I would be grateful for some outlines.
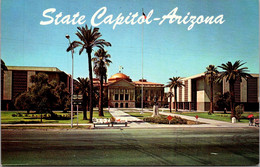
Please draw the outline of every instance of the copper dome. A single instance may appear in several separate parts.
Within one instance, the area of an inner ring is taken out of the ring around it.
[[[108,79],[109,82],[113,82],[117,81],[121,79],[124,79],[130,82],[131,82],[131,81],[130,77],[122,73],[117,73],[113,75]]]

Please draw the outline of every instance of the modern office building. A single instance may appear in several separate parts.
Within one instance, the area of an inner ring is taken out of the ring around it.
[[[113,75],[109,78],[107,83],[104,83],[104,99],[107,99],[107,106],[119,108],[124,108],[141,107],[141,103],[142,85],[143,87],[143,101],[144,107],[152,107],[154,103],[155,96],[158,100],[158,104],[160,107],[163,103],[164,97],[164,85],[157,83],[149,82],[146,80],[132,81],[130,77],[122,73],[118,73]],[[11,66],[7,66],[8,70],[3,73],[5,74],[1,76],[1,94],[1,109],[4,110],[10,109],[8,110],[14,109],[14,101],[17,95],[26,91],[32,86],[32,82],[30,80],[30,76],[40,73],[44,73],[48,75],[50,81],[55,80],[58,82],[64,82],[69,90],[70,88],[70,82],[71,76],[55,67],[33,67]],[[96,77],[93,80],[94,87],[99,87],[99,81]]]
[[[190,77],[181,78],[182,83],[186,86],[177,89],[177,108],[180,109],[186,110],[205,111],[209,111],[210,107],[210,99],[211,95],[210,86],[207,81],[204,72]],[[236,104],[243,104],[245,111],[259,111],[259,74],[250,74],[254,77],[247,80],[243,79],[242,78],[242,82],[238,81],[235,82],[235,100]],[[213,100],[215,104],[217,100],[217,92],[224,94],[224,93],[229,91],[229,83],[224,81],[224,82],[214,84]],[[174,110],[175,108],[174,97],[172,97],[172,103],[171,105]],[[218,110],[217,106],[214,110]]]
[[[33,75],[40,73],[44,73],[48,75],[49,76],[49,80],[55,80],[58,82],[64,82],[69,90],[70,86],[70,75],[69,75],[55,67],[33,67],[13,66],[7,66],[8,70],[9,71],[4,71],[4,75],[1,76],[1,106],[2,110],[11,109],[13,108],[13,105],[15,97],[19,94],[28,90],[28,88],[32,86],[32,82],[30,81],[30,77]]]

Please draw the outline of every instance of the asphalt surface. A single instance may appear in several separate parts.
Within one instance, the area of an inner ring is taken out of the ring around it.
[[[116,129],[102,129],[80,130],[34,130],[12,129],[2,129],[2,164],[5,165],[60,165],[64,166],[73,165],[101,165],[105,166],[112,165],[117,165],[121,166],[126,165],[141,165],[139,166],[149,165],[158,166],[156,165],[177,166],[186,165],[211,166],[215,165],[222,166],[227,165],[244,166],[257,165],[259,162],[259,128],[244,128],[240,127],[224,128],[190,128],[180,127],[164,129],[123,129],[119,127]]]

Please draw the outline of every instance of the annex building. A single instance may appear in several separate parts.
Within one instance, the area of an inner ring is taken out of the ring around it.
[[[210,86],[207,81],[204,73],[180,79],[185,86],[177,89],[177,106],[174,105],[174,97],[172,97],[172,102],[171,106],[174,110],[176,106],[179,109],[187,110],[202,111],[209,111],[210,107],[210,99],[211,95]],[[250,74],[254,77],[246,80],[242,78],[242,82],[238,81],[235,82],[235,104],[243,104],[245,111],[259,111],[259,74]],[[224,81],[224,82],[214,84],[213,101],[215,104],[218,98],[216,94],[218,92],[223,94],[229,91],[229,83]],[[223,108],[215,106],[215,110],[223,110]],[[173,94],[174,94],[174,90],[171,90]]]
[[[146,107],[150,107],[154,105],[154,98],[156,97],[158,100],[158,105],[162,107],[164,100],[164,84],[149,82],[146,80],[132,81],[132,79],[128,76],[122,73],[116,73],[109,78],[107,83],[104,83],[104,95],[106,99],[107,97],[107,104],[109,107],[118,108],[128,108],[141,107],[142,87],[143,85],[143,106]],[[99,86],[99,81],[98,79],[94,79],[94,86]]]
[[[141,102],[142,86],[143,84],[143,101],[144,107],[150,107],[154,105],[154,98],[157,97],[159,106],[162,106],[164,102],[164,84],[149,82],[146,80],[132,81],[130,77],[122,73],[118,73],[113,75],[109,78],[107,82],[104,82],[104,100],[106,103],[104,106],[119,108],[126,108],[141,107]],[[10,109],[14,109],[14,103],[15,99],[19,94],[24,92],[28,90],[32,86],[32,82],[30,80],[30,76],[40,73],[44,73],[48,75],[50,81],[55,79],[58,83],[63,82],[70,91],[70,84],[71,76],[62,71],[55,67],[34,67],[12,66],[7,66],[8,70],[4,71],[4,75],[1,75],[1,109],[4,110]],[[99,87],[99,79],[95,78],[93,80],[94,87]],[[76,80],[73,81],[76,82]]]
[[[64,82],[68,89],[70,89],[70,75],[69,75],[55,67],[34,67],[12,66],[7,66],[8,70],[9,71],[4,71],[4,75],[1,75],[1,108],[2,110],[13,109],[14,100],[19,94],[24,92],[28,90],[28,88],[32,86],[32,82],[30,82],[30,80],[31,76],[40,73],[44,73],[48,75],[50,82],[51,80],[55,80],[58,82]]]

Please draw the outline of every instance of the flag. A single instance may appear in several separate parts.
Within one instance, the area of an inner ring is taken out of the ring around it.
[[[143,15],[146,20],[146,16],[144,12],[142,12]]]

